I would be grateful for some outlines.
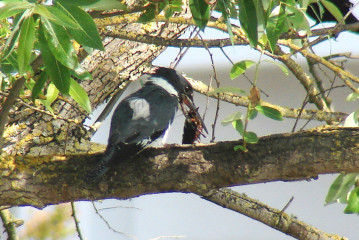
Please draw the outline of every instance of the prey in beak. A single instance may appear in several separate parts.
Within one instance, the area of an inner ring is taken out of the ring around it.
[[[189,96],[185,94],[180,94],[179,98],[179,102],[181,107],[181,109],[185,117],[185,122],[183,136],[182,140],[182,144],[192,144],[196,141],[199,141],[199,139],[201,135],[205,137],[203,130],[208,134],[208,131],[201,117],[198,112],[198,108],[196,108],[193,102],[193,99],[192,94]]]

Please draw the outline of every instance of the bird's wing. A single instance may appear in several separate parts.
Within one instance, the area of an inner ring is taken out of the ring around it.
[[[138,145],[144,147],[161,136],[172,122],[175,114],[177,110],[178,102],[175,96],[168,95],[168,93],[157,87],[151,86],[147,86],[130,95],[119,104],[114,113],[111,123],[110,135],[108,145],[117,145],[120,149],[124,144],[129,145]]]
[[[119,103],[113,115],[111,123],[110,134],[107,148],[104,155],[99,162],[96,170],[89,174],[90,181],[94,181],[104,174],[110,167],[110,165],[116,162],[130,158],[138,153],[149,144],[161,136],[173,121],[178,105],[178,101],[176,96],[171,96],[162,89],[152,86],[146,86],[138,91],[130,95]]]

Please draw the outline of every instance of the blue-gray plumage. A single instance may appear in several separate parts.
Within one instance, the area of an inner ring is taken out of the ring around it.
[[[104,154],[98,165],[97,169],[90,177],[94,180],[101,176],[109,169],[111,165],[133,157],[154,141],[163,136],[171,124],[178,109],[178,103],[181,102],[182,96],[187,96],[187,99],[192,99],[193,90],[188,81],[174,70],[160,67],[149,78],[142,88],[123,99],[116,108],[112,117],[108,145]]]

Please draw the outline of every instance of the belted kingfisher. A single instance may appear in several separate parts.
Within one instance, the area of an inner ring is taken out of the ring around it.
[[[89,177],[93,180],[95,180],[104,174],[108,170],[111,165],[132,157],[140,152],[156,140],[163,137],[165,141],[170,126],[178,109],[178,104],[181,104],[182,112],[185,106],[189,112],[195,112],[201,127],[204,126],[203,121],[199,116],[197,110],[194,106],[193,101],[193,90],[191,84],[174,70],[169,68],[159,67],[150,75],[142,88],[123,99],[116,108],[112,117],[108,143],[105,153],[98,165],[97,170]]]

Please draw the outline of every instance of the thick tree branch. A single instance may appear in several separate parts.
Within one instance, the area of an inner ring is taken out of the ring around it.
[[[202,194],[202,198],[221,206],[227,208],[261,222],[284,233],[297,239],[306,240],[316,240],[320,239],[324,240],[335,239],[347,239],[336,235],[328,234],[318,229],[298,220],[297,218],[291,216],[280,210],[275,209],[249,197],[244,194],[239,193],[227,188],[221,188],[223,189],[213,190],[208,193]]]
[[[355,128],[340,128],[324,129],[289,134],[275,135],[261,138],[258,144],[248,146],[249,152],[234,151],[233,148],[242,142],[220,142],[215,144],[192,146],[173,146],[143,151],[136,159],[122,162],[106,175],[100,183],[90,184],[85,180],[88,173],[94,169],[101,154],[58,156],[3,156],[0,162],[1,182],[0,190],[2,193],[0,197],[0,205],[9,205],[13,206],[28,205],[40,208],[50,204],[80,200],[91,200],[111,198],[124,199],[152,193],[171,192],[201,192],[221,187],[275,181],[290,181],[316,178],[319,174],[343,172],[359,172],[359,130]]]

